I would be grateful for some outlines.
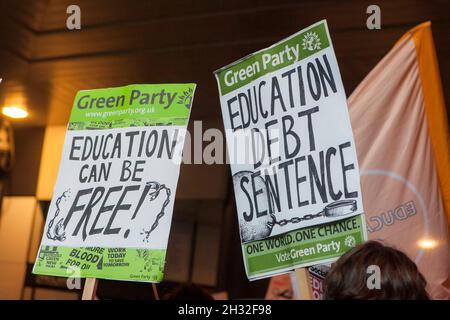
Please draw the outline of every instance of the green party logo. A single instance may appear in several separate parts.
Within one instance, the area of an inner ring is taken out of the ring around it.
[[[321,43],[319,35],[315,32],[307,32],[304,36],[302,42],[302,46],[304,50],[313,51],[320,50],[321,48]]]
[[[184,105],[189,110],[192,102],[193,92],[193,88],[188,88],[188,89],[183,91],[182,93],[178,98],[178,104]]]

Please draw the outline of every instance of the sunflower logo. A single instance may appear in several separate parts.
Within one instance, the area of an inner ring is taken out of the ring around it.
[[[304,50],[315,51],[315,50],[319,50],[321,48],[321,44],[320,39],[317,33],[313,32],[307,32],[303,38],[302,42],[302,46]]]
[[[190,89],[183,91],[183,93],[182,95],[178,97],[178,103],[183,105],[188,109],[190,108],[192,100],[193,93],[193,89],[192,88],[188,88]]]
[[[351,248],[356,246],[356,239],[352,236],[347,236],[344,241],[344,243],[347,247]]]

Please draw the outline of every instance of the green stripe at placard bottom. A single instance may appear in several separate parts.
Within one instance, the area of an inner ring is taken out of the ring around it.
[[[118,248],[100,248],[96,247],[84,248],[75,248],[60,246],[45,245],[41,247],[33,269],[34,274],[66,277],[95,278],[136,281],[153,282],[159,282],[163,280],[163,272],[165,260],[166,250],[152,249]]]
[[[243,244],[243,252],[249,278],[257,278],[268,273],[276,273],[277,270],[284,271],[289,268],[293,269],[299,267],[323,263],[337,258],[353,247],[365,241],[365,232],[362,214],[353,217],[327,224],[319,225],[292,231],[262,240],[255,241]]]

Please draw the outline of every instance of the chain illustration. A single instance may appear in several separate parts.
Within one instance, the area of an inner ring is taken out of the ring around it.
[[[320,212],[316,214],[308,214],[302,217],[294,217],[290,219],[284,219],[277,221],[275,215],[271,214],[271,216],[273,219],[273,221],[268,223],[269,226],[272,227],[276,224],[280,226],[284,226],[290,223],[299,223],[302,221],[309,220],[320,217],[324,215],[323,212]]]
[[[61,218],[57,223],[55,227],[55,229],[54,236],[51,235],[51,230],[53,226],[54,222],[60,213],[60,209],[59,205],[62,200],[67,198],[70,193],[70,189],[64,191],[62,195],[58,197],[55,203],[56,207],[56,210],[55,215],[49,222],[46,235],[48,239],[60,241],[64,241],[66,239],[63,224],[64,218]]]
[[[324,216],[325,217],[333,217],[346,215],[357,210],[357,205],[355,200],[342,200],[340,201],[336,201],[327,205],[322,211],[315,214],[307,214],[302,217],[294,217],[290,219],[284,219],[277,221],[275,216],[272,212],[270,215],[273,221],[267,223],[271,228],[275,225],[284,226],[290,223],[298,223],[302,221],[309,220]]]
[[[149,193],[150,197],[150,201],[152,201],[156,199],[159,195],[160,191],[164,190],[166,193],[166,198],[159,213],[158,213],[154,222],[150,229],[151,230],[146,230],[144,228],[142,233],[141,231],[141,235],[145,234],[146,235],[144,239],[143,238],[144,243],[145,241],[149,242],[149,238],[151,233],[157,228],[159,224],[159,220],[165,215],[165,209],[168,205],[170,202],[171,190],[163,184],[159,184],[158,182],[147,182],[147,186],[151,187],[149,188],[154,190]]]
[[[275,210],[274,198],[266,181],[263,177],[259,175],[255,179],[253,171],[242,170],[233,174],[233,183],[236,194],[238,204],[239,216],[239,222],[241,241],[245,243],[252,241],[264,239],[270,237],[274,229],[277,234],[290,231],[295,227],[285,227],[290,224],[300,224],[301,228],[302,222],[307,221],[304,225],[311,225],[308,220],[320,218],[320,223],[326,223],[328,219],[332,220],[343,219],[342,217],[356,213],[358,209],[358,204],[357,199],[348,199],[336,200],[330,203],[324,203],[322,208],[318,208],[312,212],[301,216],[292,217],[288,212],[281,212],[285,210]],[[239,208],[239,203],[244,195],[240,190],[241,183],[244,178],[251,180],[253,179],[255,184],[268,201],[267,208],[264,212],[269,213],[264,215],[249,219],[245,216],[245,212]],[[297,211],[299,214],[308,209],[304,208]]]

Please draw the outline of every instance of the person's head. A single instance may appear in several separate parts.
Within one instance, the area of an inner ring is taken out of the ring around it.
[[[194,284],[181,284],[176,287],[164,297],[164,300],[214,300],[212,296],[199,286]]]
[[[367,300],[410,300],[429,299],[428,295],[425,289],[426,285],[426,280],[419,271],[415,263],[408,258],[403,252],[387,246],[375,241],[369,241],[352,249],[339,258],[332,267],[325,280],[324,289],[324,299],[331,300],[344,300],[348,299]],[[369,284],[376,285],[376,281],[371,281],[376,272],[370,266],[379,267],[380,275],[379,289]]]

